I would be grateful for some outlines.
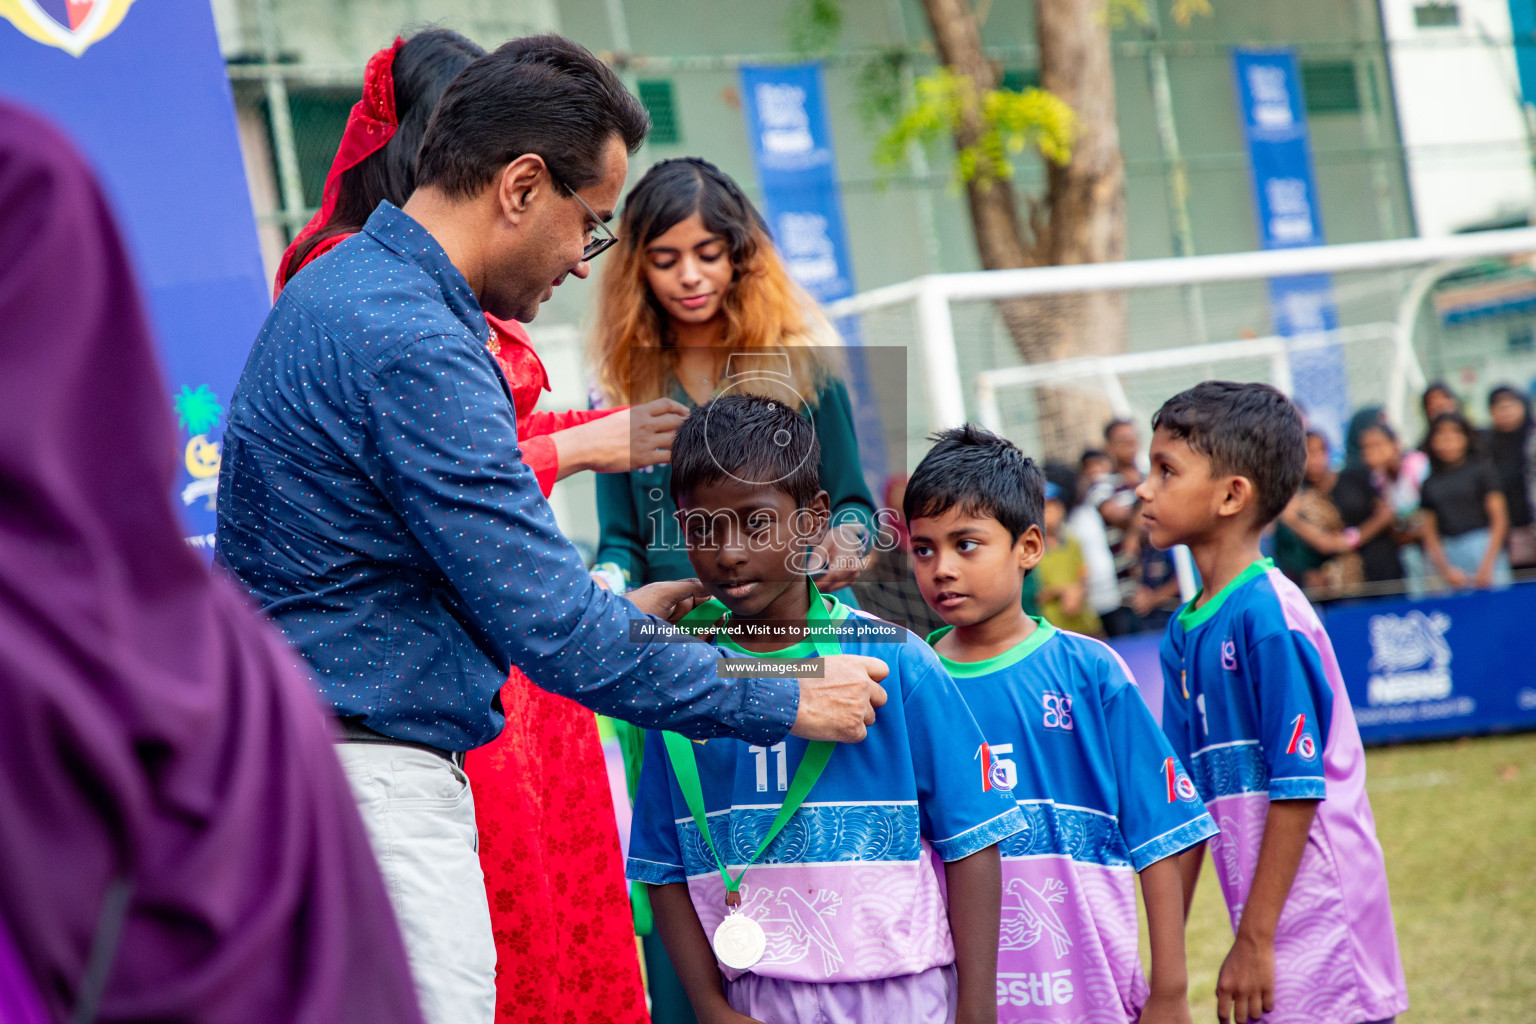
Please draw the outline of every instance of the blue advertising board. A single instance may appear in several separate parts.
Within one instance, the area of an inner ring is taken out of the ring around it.
[[[1368,743],[1419,739],[1521,729],[1536,729],[1536,670],[1532,663],[1531,624],[1536,621],[1536,583],[1523,583],[1502,591],[1479,591],[1413,600],[1391,600],[1337,608],[1327,613],[1325,623],[1342,671],[1363,739]]]
[[[1237,50],[1233,54],[1237,93],[1248,152],[1260,240],[1265,249],[1324,245],[1305,106],[1296,56],[1291,50]],[[1309,425],[1326,433],[1336,453],[1342,451],[1344,431],[1350,412],[1343,353],[1338,345],[1296,351],[1291,358],[1295,396],[1308,413]],[[1337,329],[1338,317],[1330,275],[1311,274],[1272,279],[1269,283],[1273,329],[1284,338],[1301,338]]]
[[[1334,649],[1363,742],[1368,745],[1495,732],[1536,729],[1536,671],[1530,639],[1531,623],[1536,621],[1536,581],[1497,591],[1479,591],[1416,599],[1384,599],[1318,609]],[[1158,655],[1161,633],[1121,637],[1110,641],[1132,672],[1151,711],[1160,719],[1163,683]]]
[[[744,66],[740,69],[743,103],[754,166],[762,190],[764,213],[777,248],[793,278],[823,305],[853,295],[855,289],[821,64],[810,62],[790,65]],[[881,477],[885,461],[879,412],[870,389],[857,322],[849,318],[836,324],[847,348],[860,453],[867,477]]]
[[[250,345],[270,306],[237,134],[233,101],[207,0],[0,0],[0,95],[33,108],[57,122],[87,156],[101,178],[128,243],[153,324],[180,432],[175,504],[183,510],[189,542],[211,554],[224,405],[233,390]]]

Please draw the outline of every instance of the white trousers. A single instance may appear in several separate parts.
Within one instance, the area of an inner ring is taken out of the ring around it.
[[[494,1024],[496,952],[481,868],[473,799],[467,777],[458,767],[427,751],[400,745],[366,742],[339,743],[336,750],[354,794],[399,923],[423,1013],[428,1024]]]

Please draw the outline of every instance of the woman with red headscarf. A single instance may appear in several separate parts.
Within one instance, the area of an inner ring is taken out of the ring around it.
[[[542,690],[514,667],[500,695],[507,725],[496,741],[470,753],[465,766],[476,794],[480,849],[498,955],[497,1020],[643,1024],[647,1019],[605,761],[592,712]],[[485,51],[456,33],[434,28],[393,44],[369,59],[362,98],[353,109],[324,189],[322,207],[283,255],[275,285],[278,292],[293,275],[361,228],[381,200],[403,205],[415,186],[415,156],[432,110],[452,77]],[[486,316],[492,329],[491,350],[506,379],[515,408],[521,453],[547,497],[556,481],[580,469],[626,471],[661,459],[686,411],[675,402],[662,401],[634,409],[545,413],[534,409],[540,392],[549,389],[548,377],[521,324]]]

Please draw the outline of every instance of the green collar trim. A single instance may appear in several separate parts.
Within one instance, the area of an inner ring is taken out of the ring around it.
[[[1043,618],[1031,617],[1037,627],[1027,638],[1001,654],[980,661],[968,662],[954,661],[940,654],[938,659],[952,678],[972,678],[984,676],[1006,669],[1027,657],[1049,640],[1058,630]],[[930,647],[952,630],[953,626],[945,626],[931,633],[927,638]]]
[[[729,636],[721,634],[718,643],[723,646],[747,656],[761,658],[808,659],[820,656],[813,641],[809,640],[802,640],[785,648],[771,651],[752,651],[742,646]],[[825,603],[829,620],[833,623],[840,623],[851,614],[851,609],[833,595],[823,595],[813,590],[814,595],[821,598]]]
[[[1220,608],[1231,594],[1251,580],[1266,573],[1275,566],[1271,558],[1261,558],[1250,565],[1203,605],[1196,607],[1204,590],[1199,591],[1178,615],[1179,624],[1186,632],[1201,625],[1212,617]]]

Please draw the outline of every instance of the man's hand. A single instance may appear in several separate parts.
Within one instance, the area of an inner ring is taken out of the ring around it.
[[[1156,608],[1159,602],[1157,594],[1150,588],[1144,585],[1138,585],[1131,602],[1132,611],[1139,617],[1145,617]]]
[[[792,734],[803,739],[842,742],[857,742],[865,739],[867,727],[875,723],[875,709],[884,705],[887,699],[886,691],[879,684],[889,673],[888,665],[880,659],[857,655],[836,655],[825,658],[825,677],[800,679],[800,702]]]
[[[1220,971],[1217,984],[1217,1019],[1224,1024],[1230,1019],[1235,1024],[1257,1020],[1274,1007],[1275,963],[1273,942],[1240,931]]]
[[[623,595],[642,611],[675,623],[701,602],[709,598],[708,591],[697,578],[655,583],[644,586]]]
[[[553,434],[560,465],[560,478],[587,469],[599,472],[625,472],[655,464],[669,462],[673,435],[688,414],[687,407],[669,398],[661,398],[646,404],[629,408]]]

